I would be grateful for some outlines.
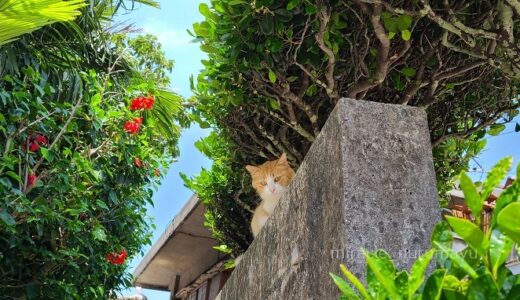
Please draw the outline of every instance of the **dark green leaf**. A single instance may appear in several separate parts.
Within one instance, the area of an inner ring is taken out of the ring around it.
[[[0,208],[0,218],[6,225],[11,226],[16,224],[16,222],[12,216],[4,209]]]
[[[424,300],[437,300],[441,299],[442,291],[443,284],[447,271],[443,269],[438,269],[440,270],[435,270],[426,282],[423,293],[422,298]]]
[[[411,77],[415,76],[416,72],[417,71],[413,68],[408,67],[401,69],[401,73],[407,77]]]
[[[467,291],[467,300],[481,300],[496,299],[500,299],[500,294],[494,281],[490,273],[486,273],[472,281]]]

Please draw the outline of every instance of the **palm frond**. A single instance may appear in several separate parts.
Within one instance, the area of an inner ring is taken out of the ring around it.
[[[64,22],[73,20],[82,13],[79,10],[87,4],[84,0],[70,0],[68,1],[60,0],[0,0],[0,46],[12,41],[24,34],[29,33],[47,25],[57,22]]]

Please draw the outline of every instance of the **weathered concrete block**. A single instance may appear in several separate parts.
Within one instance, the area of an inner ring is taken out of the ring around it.
[[[348,99],[341,99],[300,167],[293,182],[263,229],[248,250],[221,292],[220,299],[336,299],[339,293],[329,277],[328,272],[339,273],[339,264],[344,263],[357,275],[364,277],[365,265],[361,249],[375,250],[384,248],[394,258],[399,268],[409,268],[415,259],[430,247],[430,235],[435,223],[440,220],[440,211],[437,198],[435,177],[426,115],[423,109]]]

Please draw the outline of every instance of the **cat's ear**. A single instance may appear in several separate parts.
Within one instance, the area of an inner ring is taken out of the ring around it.
[[[278,160],[277,163],[280,164],[286,164],[288,163],[287,158],[285,153],[282,153],[282,154]]]
[[[252,175],[257,172],[259,168],[255,166],[249,165],[247,165],[246,168],[248,172]]]

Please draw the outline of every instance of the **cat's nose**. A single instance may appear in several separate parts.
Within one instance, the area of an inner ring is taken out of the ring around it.
[[[273,187],[269,189],[271,193],[275,193],[276,189]]]

